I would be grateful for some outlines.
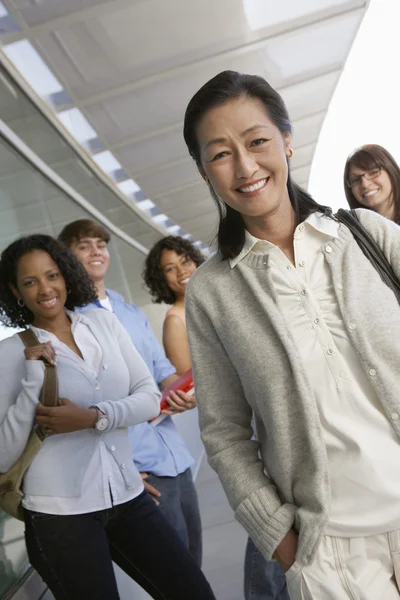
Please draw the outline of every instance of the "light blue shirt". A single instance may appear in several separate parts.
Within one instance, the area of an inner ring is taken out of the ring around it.
[[[140,472],[148,472],[160,476],[176,476],[189,468],[193,463],[193,459],[179,434],[170,416],[154,427],[146,422],[130,428],[130,433],[134,461]],[[165,356],[163,349],[157,340],[145,315],[134,305],[126,303],[121,295],[114,291],[106,289],[107,294],[111,302],[114,313],[130,336],[132,341],[145,362],[157,384],[176,372],[175,368]],[[104,309],[98,301],[78,310],[86,310],[95,306]]]

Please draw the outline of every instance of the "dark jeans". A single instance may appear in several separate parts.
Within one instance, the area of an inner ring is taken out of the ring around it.
[[[120,600],[112,565],[112,560],[156,600],[215,600],[211,588],[190,554],[147,492],[143,492],[140,496],[128,502],[109,509],[88,514],[60,516],[43,514],[25,510],[25,534],[29,560],[48,586],[57,600]]]
[[[202,531],[200,514],[197,493],[194,484],[190,468],[183,473],[175,477],[161,477],[150,474],[146,481],[161,492],[161,497],[157,499],[160,503],[160,508],[165,516],[178,533],[180,537],[187,547],[198,565],[201,566],[202,560]]]
[[[245,557],[245,600],[290,600],[289,594],[287,588],[285,575],[277,561],[267,561],[256,547],[251,539],[248,538]]]

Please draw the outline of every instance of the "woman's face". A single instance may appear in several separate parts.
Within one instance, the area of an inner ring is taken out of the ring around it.
[[[350,167],[348,180],[352,185],[352,192],[357,201],[364,206],[385,215],[386,211],[389,211],[393,203],[391,182],[388,173],[383,169],[372,167],[368,170],[363,169],[353,165]]]
[[[164,249],[161,254],[160,265],[166,282],[168,286],[177,298],[184,296],[190,278],[196,270],[197,266],[194,261],[183,254],[179,254],[173,250]]]
[[[17,287],[9,284],[16,298],[22,298],[25,305],[34,315],[34,321],[53,318],[63,311],[67,297],[67,293],[65,281],[57,265],[47,252],[40,250],[35,250],[26,254],[20,258],[17,264]]]
[[[284,136],[267,115],[266,109],[259,99],[243,97],[231,100],[222,105],[210,109],[200,122],[197,130],[203,173],[209,180],[218,197],[228,205],[242,214],[244,221],[267,216],[276,212],[282,204],[290,202],[287,190],[288,167],[287,158],[291,144],[291,135]]]

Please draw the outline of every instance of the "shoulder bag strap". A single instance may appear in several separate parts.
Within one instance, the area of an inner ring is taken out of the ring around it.
[[[45,366],[45,371],[44,382],[41,395],[41,401],[43,405],[50,407],[58,406],[58,384],[56,367],[47,362],[46,360],[42,359]],[[32,330],[28,328],[18,334],[26,347],[30,347],[38,345],[40,343],[35,334]]]
[[[364,254],[370,261],[379,274],[382,280],[394,293],[400,305],[400,283],[393,269],[382,250],[369,233],[362,225],[355,210],[348,211],[343,209],[339,209],[335,216],[338,221],[346,225],[350,230],[357,243]]]

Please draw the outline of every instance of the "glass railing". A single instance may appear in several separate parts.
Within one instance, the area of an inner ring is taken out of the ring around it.
[[[24,536],[24,524],[9,516],[0,510],[0,599],[16,584],[23,573],[26,569],[28,561],[25,545]]]

